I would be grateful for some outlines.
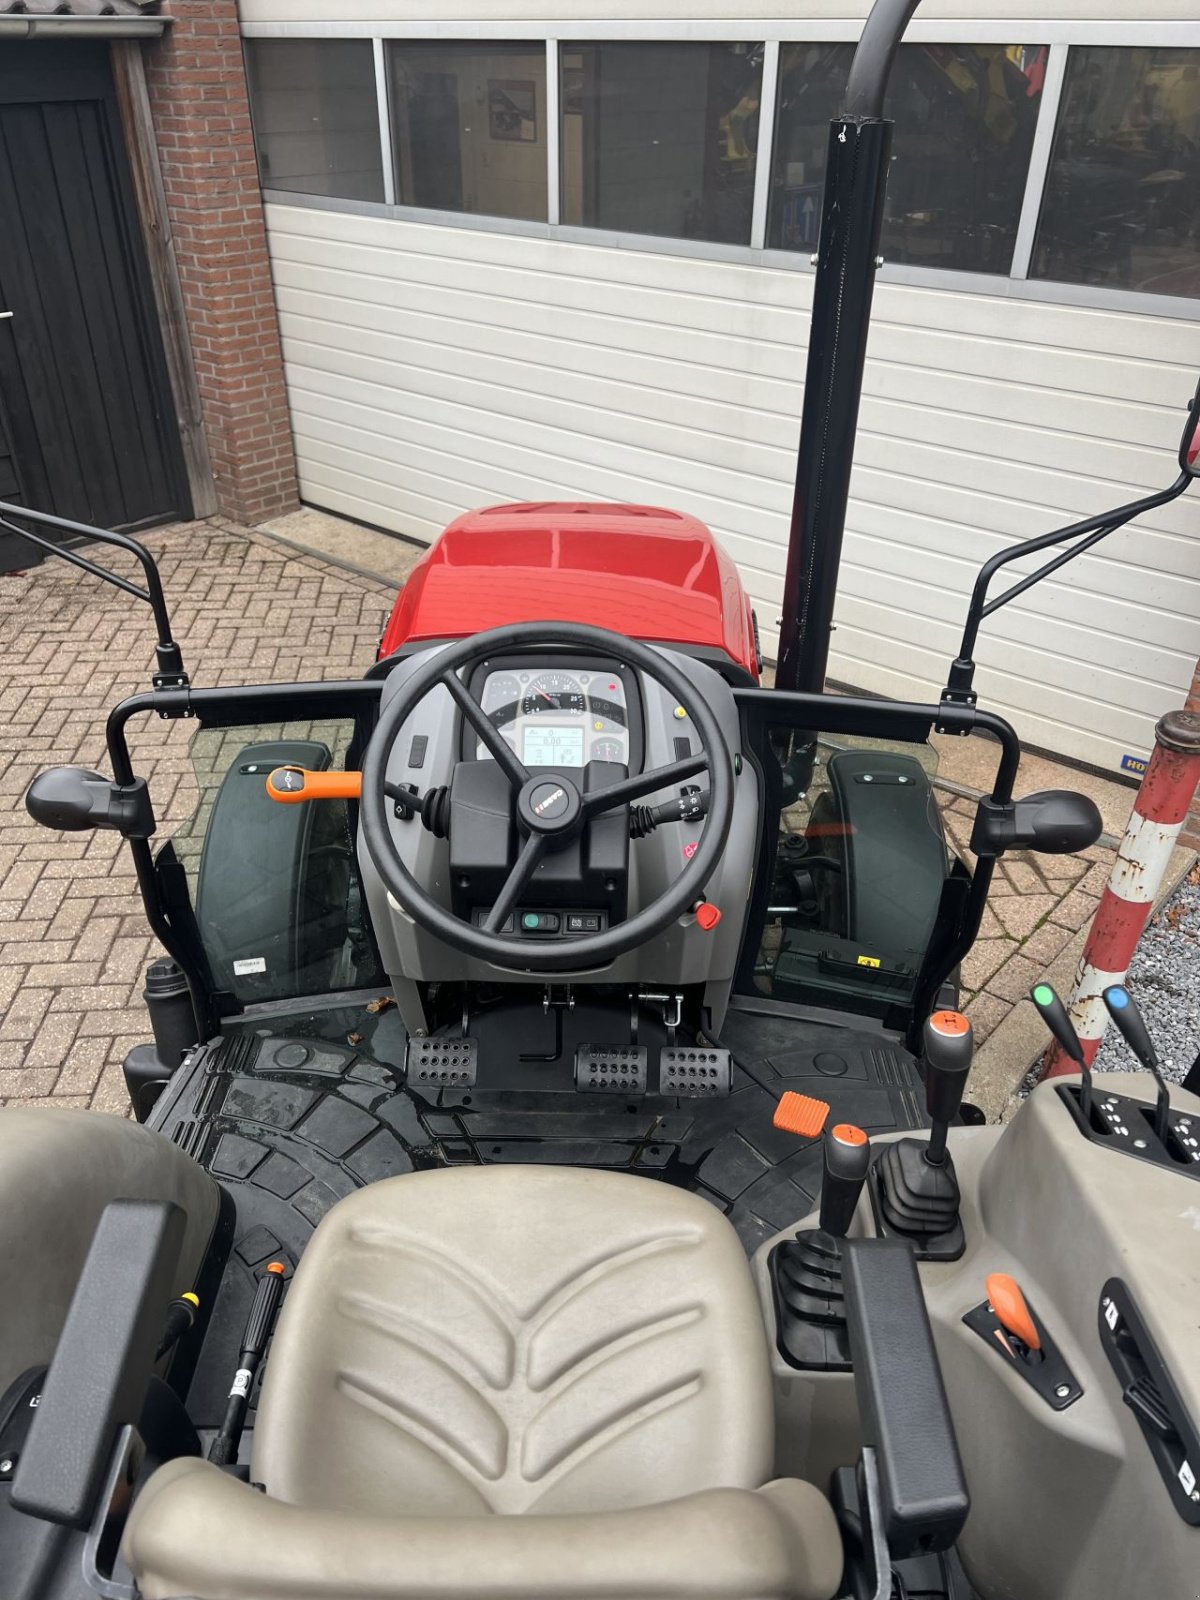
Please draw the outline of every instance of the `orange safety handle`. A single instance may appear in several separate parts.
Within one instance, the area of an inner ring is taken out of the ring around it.
[[[266,778],[266,792],[270,799],[282,804],[292,804],[317,800],[348,799],[358,800],[361,796],[362,774],[356,771],[312,771],[299,767],[285,766],[274,769]]]
[[[1036,1352],[1041,1350],[1041,1340],[1020,1287],[1010,1275],[994,1272],[985,1279],[985,1290],[989,1304],[1004,1329],[1031,1351]]]

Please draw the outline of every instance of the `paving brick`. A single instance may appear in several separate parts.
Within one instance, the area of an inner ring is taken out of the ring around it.
[[[1032,986],[1042,975],[1040,965],[1020,954],[1015,954],[987,981],[986,992],[995,997],[1013,1004],[1025,997]]]
[[[964,985],[971,991],[982,989],[989,979],[1018,948],[1016,941],[1006,938],[978,939],[962,962],[962,973]]]
[[[1076,886],[1055,908],[1050,914],[1050,921],[1073,932],[1079,931],[1092,918],[1099,900]]]

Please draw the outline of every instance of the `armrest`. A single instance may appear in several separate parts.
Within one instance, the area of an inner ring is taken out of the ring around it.
[[[167,1202],[116,1200],[102,1212],[44,1383],[41,1400],[13,1481],[11,1502],[20,1511],[57,1523],[84,1528],[90,1521],[94,1501],[120,1425],[139,1423],[166,1308],[171,1296],[185,1229],[183,1209]]]
[[[970,1502],[913,1250],[908,1242],[892,1239],[847,1239],[843,1247],[843,1281],[849,1340],[864,1441],[876,1453],[886,1540],[892,1558],[947,1548],[954,1543],[966,1520]]]

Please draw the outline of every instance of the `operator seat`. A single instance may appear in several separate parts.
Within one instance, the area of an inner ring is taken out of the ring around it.
[[[264,1493],[198,1459],[179,1459],[158,1470],[134,1504],[124,1552],[147,1600],[187,1595],[198,1600],[449,1600],[710,1597],[714,1600],[828,1600],[841,1580],[842,1546],[830,1505],[814,1486],[793,1480],[771,1482],[774,1423],[767,1337],[749,1266],[731,1224],[702,1199],[662,1182],[576,1169],[490,1166],[431,1171],[378,1182],[340,1201],[319,1225],[290,1284],[271,1351],[253,1437],[251,1477]]]

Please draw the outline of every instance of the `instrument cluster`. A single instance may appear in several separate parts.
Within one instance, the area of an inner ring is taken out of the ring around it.
[[[625,686],[620,673],[601,667],[578,668],[532,666],[528,669],[492,670],[484,682],[481,698],[483,709],[526,766],[583,767],[591,760],[630,764],[629,712]],[[477,743],[476,759],[487,759],[487,751]]]

